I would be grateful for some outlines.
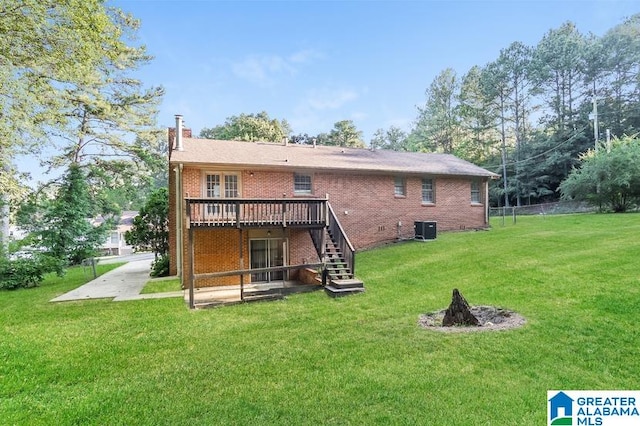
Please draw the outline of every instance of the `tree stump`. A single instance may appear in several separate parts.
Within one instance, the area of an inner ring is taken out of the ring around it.
[[[470,307],[466,300],[460,293],[458,289],[454,289],[451,303],[445,312],[442,325],[448,327],[456,325],[463,325],[470,326],[468,325],[478,326],[480,325],[478,320],[470,311]]]

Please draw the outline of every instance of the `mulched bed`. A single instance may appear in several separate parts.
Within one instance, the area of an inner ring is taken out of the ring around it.
[[[480,324],[479,326],[458,326],[446,327],[442,326],[442,322],[446,309],[430,313],[420,315],[418,322],[419,325],[427,329],[444,332],[466,332],[489,331],[497,331],[510,329],[520,327],[526,323],[525,319],[520,315],[515,312],[506,309],[489,306],[472,306],[470,309],[471,313],[477,318]]]

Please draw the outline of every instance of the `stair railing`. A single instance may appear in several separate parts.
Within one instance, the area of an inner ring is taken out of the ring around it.
[[[329,202],[327,202],[328,214],[328,221],[327,228],[333,238],[336,245],[340,250],[345,261],[348,266],[351,273],[355,275],[355,250],[348,238]]]

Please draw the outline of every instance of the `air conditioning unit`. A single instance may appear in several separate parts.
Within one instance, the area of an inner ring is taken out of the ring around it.
[[[430,240],[436,240],[437,228],[435,221],[416,221],[414,223],[415,235],[414,239],[423,241]]]

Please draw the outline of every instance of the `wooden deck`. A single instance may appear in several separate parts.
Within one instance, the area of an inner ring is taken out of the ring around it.
[[[254,199],[232,198],[223,199],[215,198],[186,198],[187,219],[190,227],[225,227],[242,228],[271,227],[275,226],[290,227],[323,228],[327,223],[327,200],[314,198],[276,199]]]
[[[265,300],[271,300],[285,297],[290,294],[317,291],[323,288],[321,285],[309,284],[304,284],[297,281],[281,281],[274,283],[258,283],[245,285],[243,291],[245,297],[241,297],[241,289],[240,285],[196,288],[194,292],[194,301],[193,303],[195,308],[208,308],[254,301]],[[185,303],[189,306],[189,291],[185,289],[184,294]]]

